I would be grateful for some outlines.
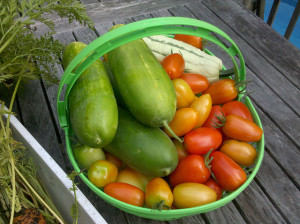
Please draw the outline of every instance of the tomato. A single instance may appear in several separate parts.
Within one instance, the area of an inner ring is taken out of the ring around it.
[[[225,114],[225,116],[227,116],[231,114],[237,115],[242,117],[251,121],[253,121],[253,117],[252,117],[251,113],[245,104],[239,101],[232,101],[225,103],[222,107],[222,108]]]
[[[167,73],[171,79],[173,79],[177,78],[181,75],[183,74],[185,67],[185,62],[181,54],[177,53],[175,53],[173,54],[167,55],[162,61],[161,63],[164,69]]]
[[[109,161],[113,163],[117,166],[118,170],[122,170],[120,169],[124,168],[125,165],[124,164],[121,160],[110,153],[106,151],[105,152],[105,156],[107,161]]]
[[[212,106],[210,113],[208,117],[202,126],[205,127],[211,127],[218,130],[222,133],[222,127],[219,127],[216,125],[221,124],[219,125],[223,124],[223,121],[225,121],[225,114],[221,106],[219,105],[216,105]]]
[[[207,153],[211,150],[215,150],[221,145],[222,141],[222,136],[220,132],[212,128],[208,127],[201,127],[191,131],[184,136],[184,145],[187,150],[188,153],[193,154],[205,155]]]
[[[215,191],[217,195],[217,200],[221,199],[222,197],[223,191],[222,189],[215,180],[211,177],[203,184],[209,187]]]
[[[172,82],[174,86],[176,94],[177,102],[177,109],[188,107],[196,98],[196,97],[193,92],[189,85],[183,80],[179,78],[175,79],[173,79]]]
[[[217,195],[215,191],[209,187],[203,184],[195,183],[183,183],[176,186],[173,191],[174,199],[174,203],[173,203],[176,208],[189,208],[199,206],[206,204],[211,203],[217,200]]]
[[[226,120],[224,125],[222,128],[224,134],[233,139],[246,142],[255,142],[260,140],[262,136],[263,132],[263,130],[257,125],[255,123],[244,118],[236,115],[230,115],[226,117]]]
[[[182,108],[177,110],[173,119],[168,125],[173,131],[179,137],[184,135],[193,129],[197,123],[199,119],[199,114],[195,109],[191,108]],[[168,132],[166,128],[164,128],[164,131],[169,135],[167,136],[172,137],[172,135]]]
[[[191,73],[184,73],[178,78],[182,79],[188,83],[188,84],[191,88],[194,94],[196,94],[200,93],[204,91],[208,88],[209,84],[209,82],[205,76],[199,74]]]
[[[127,183],[137,187],[144,191],[148,183],[151,179],[153,177],[147,176],[145,175],[128,167],[126,167],[126,168],[120,171],[119,170],[118,176],[116,182],[118,182]]]
[[[257,154],[256,150],[251,144],[244,142],[242,142],[231,139],[232,140],[227,140],[223,142],[222,146],[220,147],[220,151],[227,155],[229,157],[233,160],[240,165],[246,166],[250,166],[254,163],[257,156]]]
[[[203,92],[203,94],[207,94],[208,92],[211,96],[213,106],[214,105],[219,104],[223,104],[233,100],[237,97],[238,93],[238,92],[235,85],[235,81],[231,79],[224,79],[220,80],[210,84],[208,88]]]
[[[121,183],[116,182],[108,184],[104,187],[104,192],[110,196],[114,198],[129,204],[141,207],[144,205],[144,195],[145,195],[143,191],[137,187],[134,186],[126,183]]]
[[[240,187],[247,179],[247,177],[245,171],[236,163],[230,158],[223,153],[219,151],[215,151],[211,153],[210,157],[212,157],[213,158],[211,162],[211,170],[221,188],[227,191],[233,191]]]
[[[170,209],[172,205],[173,201],[173,194],[170,187],[167,182],[163,179],[159,177],[156,177],[151,180],[147,185],[145,193],[145,202],[148,208],[163,210],[161,209]]]
[[[118,172],[116,165],[108,161],[104,160],[99,160],[95,162],[89,167],[87,174],[88,178],[92,184],[93,183],[96,187],[103,187],[108,184],[117,180]]]
[[[200,127],[204,124],[208,117],[211,111],[212,107],[212,103],[211,98],[209,94],[205,94],[203,95],[202,95],[193,102],[190,106],[190,107],[195,109],[198,111],[199,115],[199,119],[195,127],[196,128]]]
[[[177,151],[178,157],[178,161],[180,161],[189,155],[185,148],[184,149],[183,143],[178,141],[177,139],[174,139],[172,140],[174,144]]]
[[[202,50],[203,48],[202,38],[197,36],[181,34],[175,34],[174,37],[174,39],[181,41],[182,41],[191,45]]]
[[[80,145],[82,146],[77,147],[73,150],[74,156],[80,167],[83,168],[88,169],[92,163],[93,163],[98,160],[106,160],[105,155],[102,149],[100,148],[92,148],[85,145]]]
[[[179,184],[189,182],[203,183],[207,181],[211,174],[209,170],[206,166],[204,157],[203,157],[199,155],[190,155],[185,158],[179,162],[176,168],[169,176],[170,183],[173,187]]]

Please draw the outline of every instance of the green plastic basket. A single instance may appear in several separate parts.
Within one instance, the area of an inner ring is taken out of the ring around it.
[[[199,36],[221,47],[232,59],[236,80],[245,80],[245,63],[242,55],[237,46],[228,35],[218,28],[210,24],[196,19],[180,17],[162,17],[143,20],[138,22],[131,23],[117,29],[111,31],[103,35],[92,42],[85,48],[74,58],[66,69],[60,81],[57,99],[57,107],[60,124],[65,132],[67,152],[70,160],[75,170],[79,173],[80,169],[74,157],[71,145],[71,137],[74,134],[70,125],[68,111],[68,96],[72,87],[77,79],[87,67],[106,53],[123,44],[138,39],[148,36],[157,35],[183,34]],[[242,192],[250,183],[258,171],[262,161],[264,152],[264,135],[256,144],[255,142],[258,155],[255,164],[246,171],[248,177],[245,183],[236,190],[232,192],[225,192],[223,198],[212,203],[196,207],[183,209],[166,210],[160,211],[147,208],[134,206],[120,201],[105,194],[103,191],[92,184],[83,172],[79,175],[92,191],[105,201],[126,212],[142,217],[157,220],[171,220],[192,215],[208,212],[218,208],[230,202]],[[262,128],[262,126],[258,115],[249,98],[244,96],[244,102],[252,114],[255,123]],[[215,37],[215,34],[220,35],[228,41],[230,46],[226,47],[220,40]],[[63,87],[65,87],[64,99],[60,99]],[[242,100],[243,96],[241,93],[237,100]]]

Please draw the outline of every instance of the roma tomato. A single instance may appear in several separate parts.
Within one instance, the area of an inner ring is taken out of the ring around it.
[[[193,154],[205,155],[207,153],[211,150],[215,150],[221,145],[222,141],[222,136],[220,132],[212,128],[208,127],[201,127],[191,131],[184,136],[184,145],[188,152],[188,153]]]
[[[161,210],[164,209],[170,209],[172,205],[173,201],[173,194],[170,187],[167,182],[163,179],[159,177],[156,177],[151,180],[147,185],[145,193],[145,202],[148,208],[157,209]]]
[[[209,170],[206,166],[204,157],[203,157],[199,155],[190,155],[185,158],[179,162],[176,168],[169,176],[170,184],[174,187],[179,184],[188,182],[203,183],[207,181],[211,174]]]
[[[222,107],[222,108],[225,114],[225,116],[227,116],[231,114],[237,115],[247,119],[251,121],[253,121],[253,117],[252,117],[251,113],[245,104],[239,101],[232,101],[225,103]]]
[[[227,155],[229,157],[233,160],[240,165],[246,166],[250,166],[254,163],[257,156],[257,153],[255,148],[250,144],[246,142],[242,142],[231,139],[223,142],[222,146],[220,147],[220,151]]]
[[[219,105],[215,105],[213,106],[212,107],[210,113],[208,117],[202,126],[205,127],[210,127],[219,130],[222,134],[222,127],[217,127],[218,123],[219,124],[221,125],[225,119],[225,115],[223,110],[221,106]]]
[[[188,84],[191,88],[194,94],[196,94],[200,93],[204,91],[208,88],[209,84],[209,82],[206,77],[199,74],[191,73],[184,73],[178,78],[180,78],[187,82]]]
[[[178,141],[177,139],[174,139],[172,140],[174,144],[177,151],[178,157],[178,162],[180,161],[189,155],[185,148],[184,149],[183,143]]]
[[[247,177],[245,171],[236,163],[230,158],[223,153],[219,151],[215,151],[211,153],[211,155],[209,156],[213,158],[211,162],[211,170],[215,177],[221,188],[227,191],[233,191],[240,187],[247,179]]]
[[[118,182],[127,183],[137,187],[144,191],[148,183],[151,179],[152,177],[142,174],[128,167],[126,167],[126,168],[120,171],[119,170],[118,176],[116,182]]]
[[[174,54],[167,55],[162,61],[161,63],[164,69],[172,80],[178,77],[183,74],[185,67],[185,62],[182,56],[178,53],[174,53]]]
[[[263,130],[257,125],[255,123],[244,118],[236,115],[230,115],[226,117],[226,120],[224,125],[222,128],[224,134],[233,139],[246,142],[256,142],[260,140],[262,136],[263,132]]]
[[[134,186],[126,183],[121,183],[116,182],[108,184],[104,187],[104,192],[110,196],[114,198],[129,204],[141,207],[144,205],[144,197],[145,195],[143,191],[137,187]]]
[[[110,153],[106,151],[105,150],[105,154],[106,160],[113,163],[117,166],[118,170],[122,170],[120,169],[124,168],[125,165],[121,160]]]
[[[235,85],[235,81],[231,79],[224,79],[220,80],[210,84],[208,88],[202,93],[205,94],[209,93],[211,97],[213,106],[214,105],[219,104],[223,104],[233,100],[237,97],[238,93],[238,92]]]
[[[217,195],[215,191],[209,187],[203,184],[195,183],[183,183],[176,186],[173,191],[174,199],[174,203],[173,203],[176,208],[189,208],[199,206],[206,204],[211,203],[217,200]]]
[[[209,187],[215,191],[217,195],[217,200],[221,199],[222,197],[223,191],[222,189],[215,180],[211,177],[203,184]]]
[[[193,92],[189,85],[183,80],[179,78],[175,78],[177,79],[173,79],[172,82],[174,86],[176,94],[177,102],[177,109],[188,107],[196,98],[196,97]]]
[[[92,184],[93,183],[96,187],[103,187],[108,184],[116,181],[118,174],[118,170],[115,164],[105,160],[99,160],[95,162],[89,167],[87,174],[88,178]]]
[[[173,131],[179,137],[184,135],[193,129],[197,123],[199,119],[199,114],[195,109],[191,108],[182,108],[177,110],[173,119],[168,125]],[[166,128],[164,128],[164,130],[170,138],[171,137],[173,136],[168,132]]]
[[[174,39],[181,41],[182,41],[193,46],[202,50],[203,48],[203,42],[201,37],[190,35],[179,34],[175,34],[174,37]]]
[[[199,119],[195,127],[196,128],[200,127],[204,124],[208,117],[211,111],[212,107],[212,103],[211,98],[209,94],[205,94],[203,95],[202,95],[193,102],[190,106],[190,107],[195,109],[198,111],[199,115]]]
[[[74,154],[74,156],[80,167],[83,168],[88,169],[92,163],[93,163],[98,160],[105,160],[106,158],[104,153],[102,149],[100,148],[92,148],[88,146],[84,145],[80,145],[82,146],[77,147],[73,150]]]

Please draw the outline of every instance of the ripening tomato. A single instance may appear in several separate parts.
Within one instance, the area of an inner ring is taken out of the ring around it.
[[[162,178],[158,177],[156,177],[149,181],[146,188],[145,195],[145,202],[148,208],[157,209],[161,210],[164,209],[170,209],[173,203],[173,194],[171,189],[167,182]]]
[[[210,113],[212,108],[212,104],[210,95],[209,94],[205,94],[203,95],[202,95],[193,102],[190,106],[190,107],[195,109],[198,111],[199,115],[199,119],[195,127],[196,128],[200,127],[204,124],[208,117]]]
[[[223,142],[222,146],[220,147],[220,151],[227,155],[229,157],[237,163],[237,164],[245,166],[250,166],[254,163],[257,156],[257,153],[255,148],[250,144],[246,142],[242,142],[234,140],[235,139],[231,139]]]
[[[203,48],[203,42],[201,37],[191,35],[179,34],[175,34],[174,37],[174,39],[181,41],[182,41],[193,46],[202,50]]]
[[[207,94],[208,92],[211,96],[213,106],[214,105],[219,104],[223,104],[233,100],[237,97],[238,93],[238,92],[235,85],[235,81],[231,79],[224,79],[220,80],[210,84],[208,88],[203,92],[203,94]]]
[[[177,102],[177,109],[188,107],[196,98],[196,97],[193,92],[189,85],[183,80],[179,78],[177,78],[172,80],[173,85],[175,89]]]
[[[185,67],[185,63],[184,59],[181,54],[177,53],[173,53],[173,54],[168,55],[163,59],[161,63],[164,69],[167,73],[171,79],[173,79],[177,78],[181,75],[183,74]]]
[[[177,151],[178,157],[178,162],[180,161],[189,155],[185,148],[184,149],[183,143],[177,140],[178,139],[174,139],[172,140]]]
[[[213,106],[212,107],[210,113],[208,117],[202,126],[205,127],[210,127],[219,130],[222,134],[222,127],[219,127],[216,125],[221,124],[219,125],[223,124],[223,121],[225,121],[225,115],[223,110],[221,106],[219,105],[215,105]]]
[[[105,150],[105,154],[106,160],[113,163],[117,166],[118,170],[122,170],[120,169],[124,168],[125,165],[121,160],[110,153],[106,151]]]
[[[191,108],[181,108],[176,111],[173,120],[168,124],[169,126],[175,134],[179,137],[184,135],[193,129],[197,123],[199,119],[199,114],[195,109]],[[170,138],[172,136],[165,127],[164,130]]]
[[[215,151],[211,153],[210,157],[212,157],[213,158],[211,162],[211,170],[221,188],[227,191],[233,191],[240,187],[247,179],[247,176],[244,170],[236,163],[230,158],[223,153],[219,151]]]
[[[247,107],[243,102],[237,101],[232,101],[225,103],[222,107],[222,108],[225,114],[225,116],[227,116],[231,114],[237,115],[247,119],[251,121],[253,121],[253,117],[252,117],[251,113]]]
[[[193,154],[205,155],[207,153],[211,150],[215,150],[221,145],[222,141],[222,136],[220,132],[215,129],[208,127],[201,127],[191,131],[184,136],[184,145],[187,150],[188,153]]]
[[[223,194],[223,190],[222,189],[215,180],[211,177],[203,184],[209,187],[215,191],[217,195],[217,200],[221,199]]]
[[[208,88],[209,84],[209,82],[205,76],[199,74],[191,73],[184,73],[178,78],[180,78],[187,82],[188,84],[191,88],[194,94],[196,94],[200,93],[204,91]]]
[[[170,184],[174,187],[179,184],[188,182],[203,183],[207,181],[210,176],[211,175],[209,170],[206,166],[204,157],[203,157],[199,155],[190,155],[185,158],[179,162],[176,168],[169,176]]]
[[[98,160],[92,164],[89,168],[87,174],[88,178],[92,184],[93,183],[96,187],[103,187],[108,184],[116,181],[118,174],[118,170],[115,164],[105,160]]]
[[[211,203],[217,200],[217,195],[215,191],[209,187],[203,184],[195,183],[183,183],[176,186],[173,191],[174,199],[174,203],[173,203],[175,207],[180,209],[183,208],[189,208],[199,206],[206,204]]]
[[[226,120],[224,125],[222,128],[224,134],[233,139],[245,142],[255,142],[260,140],[262,136],[263,132],[263,130],[257,125],[253,122],[249,120],[239,116],[235,115],[230,115],[226,117]]]
[[[104,187],[104,192],[110,196],[114,198],[129,204],[141,207],[144,205],[144,197],[145,195],[143,191],[137,187],[134,186],[126,183],[121,183],[116,182],[108,184]]]
[[[83,168],[88,169],[92,163],[93,163],[98,160],[106,160],[105,155],[102,149],[100,148],[92,148],[88,146],[84,145],[80,145],[82,146],[77,147],[73,150],[74,154],[74,156],[80,167]]]

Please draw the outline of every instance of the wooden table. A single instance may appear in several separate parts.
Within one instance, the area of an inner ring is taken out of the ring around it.
[[[56,19],[57,34],[53,37],[66,44],[76,40],[88,43],[104,33],[115,23],[127,23],[153,17],[172,16],[190,17],[205,21],[218,27],[227,33],[239,47],[245,59],[247,71],[247,79],[253,81],[248,84],[248,91],[253,92],[250,97],[261,119],[265,135],[265,153],[262,165],[257,175],[248,187],[234,200],[225,206],[213,211],[168,222],[173,224],[186,223],[234,223],[238,224],[247,223],[300,223],[300,195],[299,191],[300,177],[300,158],[299,154],[300,140],[300,101],[300,50],[294,46],[256,16],[241,5],[232,0],[204,0],[200,1],[182,0],[165,1],[145,0],[115,0],[111,1],[107,0],[81,0],[86,5],[88,14],[95,23],[95,32],[77,24],[68,25],[66,21]],[[15,106],[19,118],[24,125],[67,173],[72,169],[66,153],[63,133],[58,124],[56,109],[57,86],[47,86],[43,80],[36,80],[26,85],[22,93],[18,95],[17,102]],[[168,223],[145,219],[123,212],[100,199],[81,182],[79,186],[108,223]],[[231,59],[222,58],[224,65],[230,67]],[[59,78],[63,72],[61,65],[57,65]],[[215,54],[221,53],[219,49],[209,46]],[[45,32],[44,26],[38,26],[38,32]]]

